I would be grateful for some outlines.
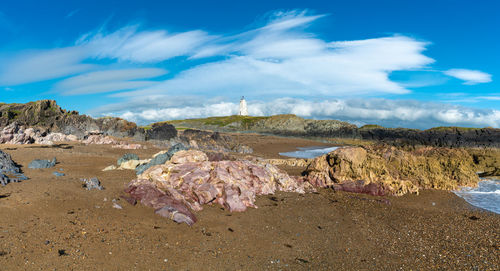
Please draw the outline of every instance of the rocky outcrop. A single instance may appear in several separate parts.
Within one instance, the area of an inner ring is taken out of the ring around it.
[[[318,120],[306,119],[293,115],[278,115],[266,117],[232,116],[224,117],[215,117],[203,119],[194,119],[170,121],[175,126],[226,132],[253,132],[285,136],[331,138],[356,139],[379,141],[397,146],[408,145],[423,145],[439,147],[500,147],[500,129],[488,128],[477,129],[473,128],[447,127],[441,127],[423,130],[400,128],[386,128],[376,125],[366,125],[359,128],[352,124],[336,120]]]
[[[192,148],[197,149],[212,151],[223,152],[231,152],[244,153],[246,154],[254,152],[249,146],[242,145],[234,140],[229,136],[221,134],[218,132],[205,131],[192,129],[187,129],[180,134],[179,139],[184,142]]]
[[[362,139],[380,141],[399,146],[410,145],[423,145],[441,147],[491,147],[500,148],[500,129],[488,128],[477,129],[475,128],[448,127],[441,127],[424,130],[397,128],[394,129],[388,128],[379,127],[360,127],[359,132]]]
[[[16,121],[0,130],[0,144],[38,144],[51,145],[55,142],[70,141],[76,141],[78,137],[71,135],[65,135],[61,133],[52,133],[46,134],[32,128],[27,128],[20,126]]]
[[[0,105],[0,127],[4,127],[14,122],[26,127],[34,128],[42,133],[57,132],[65,134],[72,134],[82,139],[89,131],[100,131],[105,134],[118,137],[135,137],[138,139],[144,139],[144,130],[136,126],[136,124],[122,119],[110,117],[95,119],[85,115],[80,115],[75,111],[68,111],[61,108],[52,100],[40,100],[42,101],[31,102],[24,104],[4,104]]]
[[[170,218],[178,222],[184,222],[190,225],[196,221],[190,210],[197,211],[201,210],[203,204],[217,203],[231,211],[243,212],[249,207],[255,207],[255,196],[271,194],[277,191],[297,192],[302,193],[313,190],[313,187],[302,178],[290,176],[273,165],[254,162],[245,160],[237,161],[210,161],[205,153],[195,150],[186,151],[182,150],[174,154],[171,160],[161,165],[154,166],[146,170],[130,183],[125,191],[135,200],[155,208],[157,213]]]
[[[340,148],[330,153],[314,159],[305,171],[306,177],[313,186],[324,187],[330,186],[339,190],[364,192],[375,195],[402,195],[408,193],[418,193],[419,189],[427,189],[432,188],[436,189],[453,190],[461,186],[476,186],[480,179],[476,173],[477,169],[472,156],[466,151],[462,149],[437,148],[433,147],[422,147],[411,150],[406,150],[386,145],[377,145],[366,147],[346,147]]]
[[[22,174],[19,168],[13,161],[10,155],[0,150],[0,184],[3,186],[11,182],[18,182],[22,180],[26,180],[28,178]]]
[[[234,132],[239,131],[264,133],[287,136],[310,137],[332,137],[355,138],[359,138],[356,125],[336,120],[316,120],[306,119],[290,114],[286,115],[278,115],[266,117],[233,116],[223,117],[215,117],[204,119],[193,119],[172,121],[168,122],[178,127],[184,127],[224,132]]]

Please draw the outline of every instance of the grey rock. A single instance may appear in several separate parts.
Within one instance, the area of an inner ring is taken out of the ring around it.
[[[177,152],[183,150],[188,150],[189,148],[185,146],[185,145],[181,143],[178,143],[169,148],[169,150],[167,152],[172,156]]]
[[[177,131],[175,127],[173,125],[165,123],[155,123],[151,128],[144,133],[146,133],[145,138],[147,140],[157,140],[161,141],[165,140],[169,140],[173,138],[177,137]]]
[[[55,166],[57,162],[56,158],[55,157],[51,160],[43,160],[37,159],[32,161],[28,166],[28,168],[32,169],[51,168]]]
[[[22,174],[20,170],[12,160],[10,155],[0,150],[0,184],[3,186],[11,182],[18,182],[22,180],[27,180],[28,178]]]
[[[127,153],[117,160],[117,165],[119,166],[123,163],[130,160],[139,160],[139,156],[135,154],[129,153]]]
[[[80,179],[80,181],[84,182],[83,186],[88,190],[94,190],[92,189],[102,190],[104,189],[101,185],[100,181],[95,177],[88,179]]]
[[[54,172],[53,171],[53,175],[57,176],[58,177],[62,177],[66,175],[64,173],[56,172],[58,171]]]
[[[153,158],[150,162],[146,164],[140,165],[136,168],[136,174],[139,175],[149,168],[156,165],[160,165],[165,163],[170,160],[173,155],[177,152],[183,150],[188,150],[188,149],[185,145],[181,143],[178,143],[173,146],[169,148],[169,149],[166,153],[160,154]]]

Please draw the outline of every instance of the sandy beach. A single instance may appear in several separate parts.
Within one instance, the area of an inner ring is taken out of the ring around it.
[[[1,149],[10,154],[30,179],[19,183],[12,183],[0,189],[0,270],[253,270],[498,270],[500,265],[499,251],[500,239],[500,215],[474,208],[451,192],[427,190],[418,195],[407,195],[400,197],[378,197],[321,189],[317,193],[301,194],[280,192],[272,196],[260,196],[257,200],[258,209],[251,208],[244,213],[231,213],[214,204],[195,214],[199,221],[192,227],[155,215],[152,209],[139,205],[133,206],[119,198],[126,184],[136,176],[132,170],[101,171],[105,167],[114,163],[124,153],[135,153],[145,159],[160,150],[151,145],[145,150],[122,150],[103,145],[83,145],[76,142],[51,146],[23,145],[0,145]],[[258,135],[239,134],[232,136],[255,149],[254,155],[266,158],[279,158],[278,152],[292,151],[299,147],[332,145],[315,141]],[[56,156],[59,163],[53,169],[28,169],[27,164],[35,158],[48,159]],[[98,177],[105,189],[88,191],[83,188],[79,178]],[[51,173],[61,169],[67,176],[57,177]],[[112,208],[114,199],[123,209]],[[288,169],[292,175],[301,169]]]

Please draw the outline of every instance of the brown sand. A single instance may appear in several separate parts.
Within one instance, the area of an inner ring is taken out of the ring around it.
[[[154,214],[152,209],[140,205],[132,206],[121,200],[117,201],[124,209],[112,208],[112,199],[117,199],[126,183],[135,177],[134,171],[100,171],[106,166],[114,163],[123,153],[132,152],[145,159],[159,150],[151,148],[147,150],[119,150],[104,146],[85,146],[78,144],[62,145],[52,147],[0,145],[23,169],[29,180],[0,187],[0,270],[424,270],[499,270],[500,215],[482,211],[472,207],[450,192],[438,191],[424,191],[420,196],[388,197],[382,198],[324,190],[311,194],[279,193],[273,196],[259,197],[257,201],[258,209],[251,209],[243,213],[230,213],[217,206],[209,206],[196,214],[199,220],[194,226],[180,225]],[[321,145],[321,143],[297,139],[245,135],[238,138],[255,148],[257,154],[270,158],[277,158],[277,152],[293,150],[297,147]],[[29,170],[26,165],[34,158],[50,159],[55,155],[60,163],[53,169]],[[98,176],[106,190],[101,191],[86,191],[78,178]],[[65,177],[56,177],[51,173],[60,168],[64,169]]]

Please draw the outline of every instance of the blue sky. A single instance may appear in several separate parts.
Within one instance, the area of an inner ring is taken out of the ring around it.
[[[368,1],[170,1],[6,1],[0,3],[0,102],[24,102],[41,99],[56,99],[61,106],[95,116],[109,115],[122,117],[142,124],[160,120],[235,114],[242,94],[247,98],[251,115],[292,113],[309,118],[346,120],[359,125],[373,123],[393,127],[429,128],[433,126],[452,125],[483,127],[500,127],[500,86],[498,82],[500,55],[497,51],[500,36],[497,1]]]

